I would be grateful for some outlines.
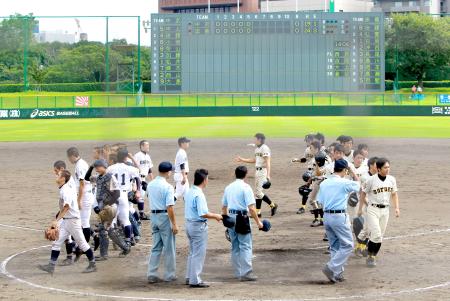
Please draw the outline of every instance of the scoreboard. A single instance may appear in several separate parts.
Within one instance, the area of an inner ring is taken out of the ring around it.
[[[384,91],[385,56],[384,43],[384,13],[360,13],[282,12],[284,13],[238,14],[153,14],[151,32],[152,44],[152,93],[227,92],[284,92],[307,91],[311,92],[330,91]]]

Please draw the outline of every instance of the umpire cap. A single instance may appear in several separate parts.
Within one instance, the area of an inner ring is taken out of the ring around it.
[[[224,226],[228,228],[231,228],[235,226],[235,220],[229,216],[227,215],[222,215],[223,219],[222,218],[223,224]]]
[[[262,221],[263,225],[263,228],[259,229],[262,231],[267,232],[271,229],[271,225],[270,221],[266,220],[264,220]]]

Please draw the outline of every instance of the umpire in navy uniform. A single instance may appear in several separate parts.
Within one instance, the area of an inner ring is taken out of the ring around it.
[[[329,240],[330,252],[330,259],[322,271],[329,280],[334,283],[339,282],[344,280],[343,275],[345,265],[353,249],[353,239],[349,217],[346,211],[347,205],[348,195],[353,192],[359,192],[360,188],[359,182],[349,180],[344,178],[348,169],[348,164],[346,160],[338,158],[335,162],[333,175],[329,177],[321,183],[317,198],[318,202],[322,204],[325,215],[324,217],[326,234]]]
[[[254,281],[258,278],[253,274],[252,263],[252,237],[250,225],[249,216],[253,218],[260,229],[265,227],[258,217],[255,204],[256,204],[253,192],[250,186],[244,182],[248,172],[246,166],[238,166],[235,170],[236,180],[225,188],[225,190],[222,201],[222,214],[230,216],[235,222],[235,226],[229,229],[229,233],[232,246],[231,260],[235,271],[235,276],[241,281]]]
[[[194,176],[194,184],[187,192],[184,197],[185,203],[186,235],[189,241],[189,252],[187,261],[186,284],[193,288],[206,288],[210,286],[203,282],[200,277],[201,272],[202,272],[206,254],[208,235],[208,228],[207,219],[214,219],[218,221],[222,221],[222,215],[209,212],[205,196],[202,190],[208,185],[208,171],[204,169],[196,169]]]

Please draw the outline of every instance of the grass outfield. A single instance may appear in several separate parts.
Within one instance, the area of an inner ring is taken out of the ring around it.
[[[90,107],[154,107],[203,106],[307,106],[313,105],[318,106],[338,105],[336,106],[355,105],[439,105],[437,94],[450,94],[450,89],[444,88],[426,89],[425,98],[421,100],[410,100],[410,94],[407,90],[403,90],[398,94],[388,91],[384,93],[310,93],[305,92],[293,93],[215,93],[193,94],[145,94],[141,96],[120,94],[107,94],[100,92],[72,92],[68,93],[50,92],[0,93],[0,108],[8,109],[23,108],[73,108],[75,96],[89,96]]]
[[[198,117],[196,118],[138,118],[104,119],[70,119],[48,120],[8,120],[0,121],[0,141],[44,141],[67,140],[110,140],[172,138],[183,136],[195,138],[218,138],[251,137],[257,132],[263,132],[269,137],[301,137],[310,132],[321,132],[328,136],[337,136],[344,133],[356,137],[376,137],[425,138],[450,138],[450,119],[446,117]]]

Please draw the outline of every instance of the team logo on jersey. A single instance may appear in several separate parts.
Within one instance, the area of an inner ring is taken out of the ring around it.
[[[55,115],[55,111],[45,111],[37,109],[33,110],[30,116],[30,118],[41,117],[54,117]]]
[[[373,193],[376,194],[384,192],[392,192],[393,190],[393,188],[391,187],[380,187],[382,188],[375,189],[374,188]]]

